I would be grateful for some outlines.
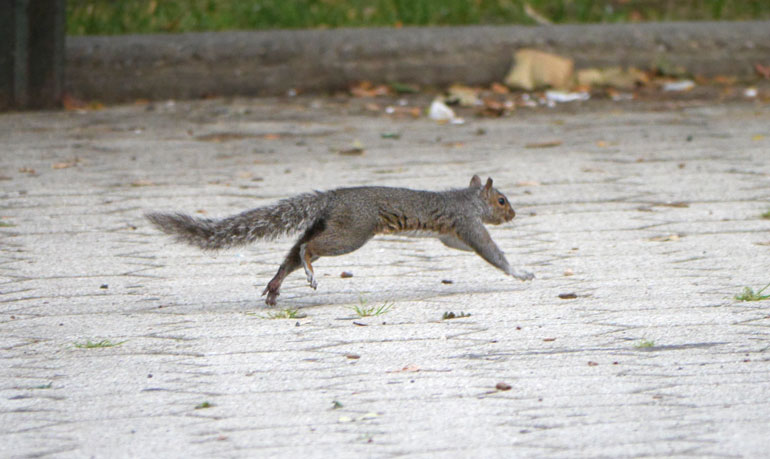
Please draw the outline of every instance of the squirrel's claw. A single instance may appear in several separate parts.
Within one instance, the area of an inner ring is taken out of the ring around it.
[[[526,281],[531,280],[535,277],[533,273],[527,271],[523,271],[513,270],[510,274],[514,277],[522,281]]]

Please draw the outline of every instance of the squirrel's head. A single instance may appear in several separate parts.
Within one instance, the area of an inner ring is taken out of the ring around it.
[[[491,178],[488,178],[486,184],[482,186],[480,178],[476,175],[471,178],[470,187],[479,189],[480,195],[486,205],[484,214],[481,216],[484,223],[497,225],[512,220],[515,216],[515,212],[507,198],[495,188],[492,186],[493,182]]]

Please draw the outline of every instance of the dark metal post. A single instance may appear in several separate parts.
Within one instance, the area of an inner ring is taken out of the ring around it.
[[[0,109],[27,109],[54,108],[60,106],[63,84],[66,0],[0,0]]]

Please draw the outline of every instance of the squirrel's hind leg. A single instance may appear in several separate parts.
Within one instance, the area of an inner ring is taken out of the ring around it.
[[[299,251],[300,251],[300,244],[296,244],[290,251],[274,276],[262,293],[262,296],[267,295],[265,302],[268,306],[276,306],[276,300],[279,295],[280,288],[285,277],[301,266]]]
[[[311,288],[317,289],[317,282],[314,275],[314,271],[311,263],[312,253],[307,250],[308,243],[304,243],[300,245],[299,256],[307,278],[307,280]],[[319,257],[315,257],[316,259]]]

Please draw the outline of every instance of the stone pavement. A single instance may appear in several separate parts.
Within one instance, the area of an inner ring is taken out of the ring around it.
[[[469,119],[465,125],[439,125],[429,120],[368,115],[339,100],[300,98],[162,103],[83,112],[0,114],[0,457],[499,457],[766,456],[770,443],[770,301],[738,302],[733,298],[745,285],[757,289],[770,282],[770,220],[760,218],[770,207],[770,106],[750,103],[656,107],[586,105],[579,109],[518,111],[504,119]],[[519,211],[514,223],[489,229],[513,263],[538,275],[532,283],[509,279],[473,254],[450,250],[435,240],[379,237],[354,254],[317,261],[319,289],[312,292],[299,272],[287,278],[277,309],[266,309],[259,294],[292,242],[288,239],[209,255],[175,243],[142,220],[147,210],[178,210],[221,217],[307,190],[366,184],[438,189],[466,185],[472,174],[491,175]],[[353,309],[390,307],[380,316],[360,318]],[[286,309],[298,310],[296,319],[270,319]],[[364,155],[341,155],[359,141]],[[444,312],[469,313],[470,317],[442,320]],[[116,347],[83,348],[106,339]]]

